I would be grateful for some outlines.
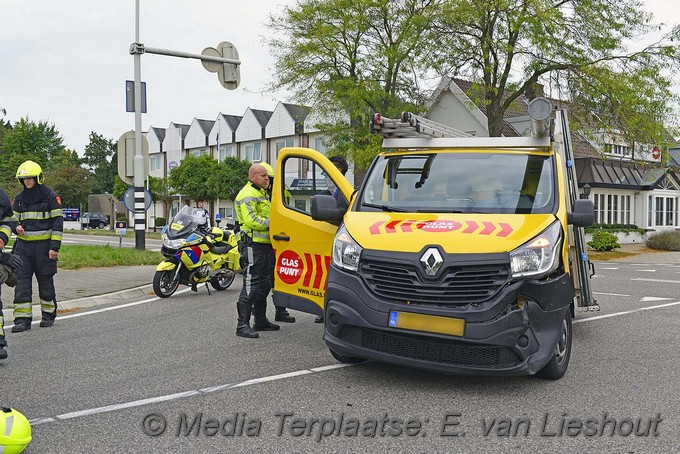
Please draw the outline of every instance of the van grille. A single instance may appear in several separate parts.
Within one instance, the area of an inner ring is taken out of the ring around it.
[[[467,343],[456,341],[403,334],[353,326],[344,326],[339,337],[349,343],[372,350],[398,356],[431,362],[463,366],[476,366],[492,368],[506,368],[515,366],[520,363],[520,358],[512,349],[500,346],[491,346]]]
[[[401,303],[443,305],[454,305],[478,303],[488,300],[495,295],[508,280],[509,273],[507,265],[482,265],[459,267],[451,266],[443,270],[443,277],[429,282],[424,282],[420,277],[420,273],[416,266],[400,263],[389,263],[372,260],[362,260],[360,274],[371,291],[377,296],[393,302]]]

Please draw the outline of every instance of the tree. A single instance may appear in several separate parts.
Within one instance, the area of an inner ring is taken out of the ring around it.
[[[89,142],[87,146],[86,144],[83,162],[93,171],[96,176],[93,186],[93,193],[112,193],[117,175],[117,150],[116,143],[92,131],[89,137]]]
[[[46,175],[46,183],[60,196],[63,207],[80,207],[81,204],[87,205],[89,193],[91,193],[94,177],[89,170],[78,166],[72,166],[70,167],[62,167],[49,171]]]
[[[24,161],[30,159],[36,161],[45,169],[51,168],[53,158],[59,156],[64,150],[63,140],[60,134],[54,125],[43,121],[36,123],[26,118],[21,118],[12,129],[6,132],[4,137],[3,148],[4,153],[22,156]]]
[[[159,178],[151,176],[149,178],[149,191],[151,192],[153,201],[163,203],[164,207],[164,213],[170,213],[170,206],[173,200],[173,193],[169,184],[168,178]]]
[[[172,169],[169,176],[169,182],[173,190],[189,197],[194,200],[206,200],[211,201],[217,198],[216,192],[210,188],[206,181],[216,170],[218,165],[217,160],[208,155],[197,156],[190,156],[183,158],[180,165]]]
[[[673,100],[668,79],[664,74],[677,60],[677,51],[671,40],[678,30],[639,50],[627,50],[626,43],[640,40],[654,28],[649,14],[644,12],[639,0],[561,0],[459,0],[445,3],[442,13],[433,25],[441,37],[440,45],[435,47],[434,66],[440,73],[463,77],[475,82],[471,93],[474,101],[486,111],[490,136],[500,136],[506,111],[517,98],[540,83],[546,87],[547,94],[555,93],[554,97],[569,101],[570,109],[578,114],[571,117],[584,119],[586,123],[574,126],[585,128],[604,128],[624,133],[629,142],[654,140],[660,135],[664,121],[669,121],[668,106]]]
[[[375,149],[375,140],[366,136],[371,112],[380,112],[386,116],[397,115],[404,110],[419,110],[425,100],[420,82],[429,67],[428,58],[434,38],[430,31],[430,24],[438,13],[440,0],[300,0],[292,7],[284,7],[282,14],[269,16],[268,27],[281,34],[268,42],[276,59],[275,79],[270,88],[291,90],[297,101],[310,104],[322,112],[342,112],[348,116],[351,134],[336,134],[339,130],[329,129],[323,131],[334,137],[330,144],[344,148],[357,164],[367,161],[364,151],[371,143]]]
[[[207,186],[216,193],[217,198],[230,200],[234,201],[238,193],[248,181],[248,173],[251,163],[247,161],[238,159],[233,157],[227,157],[218,164],[214,172],[208,176],[207,182]]]
[[[275,80],[270,87],[290,90],[297,101],[345,113],[350,117],[351,133],[335,141],[336,145],[349,142],[353,157],[363,157],[356,151],[368,141],[359,131],[367,131],[369,111],[377,111],[387,116],[397,116],[401,110],[423,111],[425,87],[433,76],[457,76],[474,82],[470,96],[485,111],[490,135],[501,136],[505,114],[516,99],[540,82],[556,97],[568,102],[588,124],[574,126],[605,128],[624,132],[629,142],[641,141],[654,142],[669,118],[669,104],[675,100],[670,91],[669,70],[680,60],[672,39],[680,38],[680,26],[641,50],[628,50],[624,44],[640,40],[653,29],[650,16],[643,12],[639,0],[342,0],[300,0],[277,16],[271,16],[268,25],[279,34],[269,42],[276,60]]]

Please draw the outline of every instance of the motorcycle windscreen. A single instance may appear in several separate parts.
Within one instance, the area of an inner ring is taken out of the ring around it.
[[[197,219],[194,214],[196,209],[185,205],[170,221],[166,234],[170,239],[184,237],[195,230],[198,226]]]

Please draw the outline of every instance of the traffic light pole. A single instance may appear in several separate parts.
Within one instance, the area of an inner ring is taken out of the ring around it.
[[[140,250],[145,250],[146,213],[144,180],[146,179],[142,140],[142,108],[141,55],[146,52],[156,54],[178,57],[200,59],[208,71],[218,73],[218,80],[227,89],[236,89],[240,83],[240,62],[236,48],[229,42],[225,41],[219,44],[217,49],[209,47],[205,49],[201,55],[186,52],[147,47],[140,43],[140,0],[135,0],[135,41],[130,47],[130,53],[134,58],[134,102],[135,124],[134,138],[135,144],[135,154],[133,162],[134,208],[134,224],[136,248]]]
[[[133,182],[134,186],[134,219],[135,241],[136,249],[141,250],[145,249],[146,216],[145,205],[144,181],[145,177],[144,172],[144,160],[142,152],[142,120],[141,57],[141,52],[137,52],[133,54],[134,60],[134,86],[135,94],[134,98],[135,110],[135,155],[133,163],[134,178]],[[140,43],[140,17],[139,10],[140,0],[136,0],[135,29],[135,43]]]

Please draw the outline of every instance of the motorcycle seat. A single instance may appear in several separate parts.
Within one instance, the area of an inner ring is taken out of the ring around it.
[[[211,245],[210,250],[212,253],[220,255],[222,254],[226,254],[233,246],[227,244],[221,243],[222,244],[217,244]]]

